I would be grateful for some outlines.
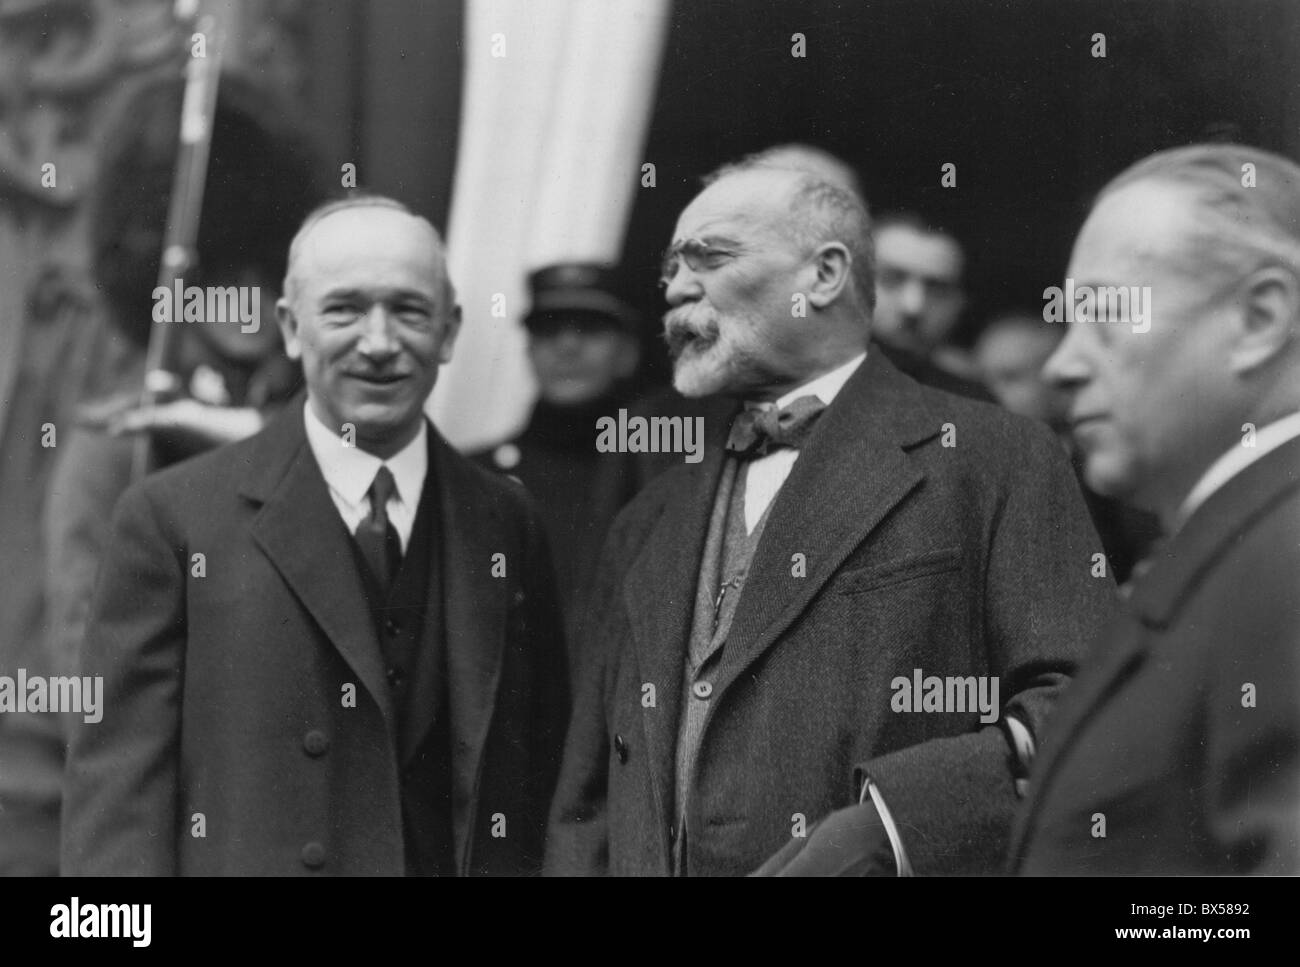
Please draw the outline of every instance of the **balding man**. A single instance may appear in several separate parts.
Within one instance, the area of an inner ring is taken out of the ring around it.
[[[119,505],[86,640],[83,674],[104,676],[103,722],[81,726],[71,745],[65,788],[64,870],[76,874],[451,874],[531,872],[540,866],[545,809],[551,795],[566,712],[565,668],[549,561],[539,524],[518,487],[459,458],[428,423],[422,410],[441,364],[449,359],[461,316],[433,226],[390,199],[358,197],[330,204],[309,215],[292,243],[279,318],[288,353],[303,364],[307,394],[258,435],[152,476],[130,490]]]
[[[1046,376],[1070,394],[1070,419],[1091,488],[1160,515],[1167,542],[1132,582],[1125,615],[1103,634],[1059,712],[1037,764],[1017,847],[1018,869],[1027,873],[1176,874],[1300,873],[1300,471],[1300,166],[1266,151],[1235,145],[1200,145],[1163,152],[1139,162],[1103,189],[1076,242],[1067,273],[1077,306],[1065,340],[1046,365]]]
[[[1114,587],[1088,572],[1097,543],[1063,452],[1046,429],[984,405],[921,387],[868,346],[874,285],[868,217],[856,195],[804,168],[759,160],[724,169],[682,213],[662,271],[675,387],[686,396],[723,398],[705,414],[705,456],[658,477],[615,522],[600,565],[583,652],[589,659],[579,691],[548,837],[547,871],[556,874],[737,875],[759,870],[788,873],[995,871],[1004,863],[1020,763],[1072,666],[1075,650],[1108,614]]]

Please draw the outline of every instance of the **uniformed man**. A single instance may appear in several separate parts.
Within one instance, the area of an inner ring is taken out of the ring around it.
[[[603,416],[617,417],[619,409],[629,406],[628,388],[639,362],[636,314],[622,296],[618,274],[612,267],[584,262],[547,266],[529,276],[533,304],[524,320],[528,333],[528,356],[538,382],[539,398],[524,430],[515,438],[479,455],[479,460],[520,480],[537,501],[549,537],[560,591],[571,631],[566,640],[576,642],[586,588],[606,533],[615,515],[637,490],[631,458],[625,454],[596,451],[597,421]]]

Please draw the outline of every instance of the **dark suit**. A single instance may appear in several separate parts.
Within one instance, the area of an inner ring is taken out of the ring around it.
[[[1065,456],[1048,431],[988,406],[921,387],[873,351],[822,416],[770,510],[721,658],[686,806],[687,868],[693,874],[746,874],[790,841],[798,813],[811,825],[832,810],[857,802],[863,771],[877,783],[900,826],[911,863],[918,872],[993,871],[1002,865],[1016,798],[1007,739],[998,724],[980,726],[978,713],[897,713],[890,710],[894,676],[997,675],[1001,680],[1001,703],[1036,732],[1073,665],[1078,645],[1091,637],[1112,609],[1113,584],[1089,576],[1090,556],[1099,549]],[[547,870],[559,874],[666,874],[671,868],[675,755],[686,647],[700,563],[730,418],[716,409],[706,419],[707,456],[657,478],[620,516],[606,545],[592,611],[601,621],[586,645],[593,656],[578,695],[548,837]],[[943,424],[955,426],[956,447],[942,446]],[[799,576],[795,554],[806,556],[806,576]]]
[[[992,403],[996,402],[996,398],[982,382],[948,371],[932,361],[930,357],[891,345],[882,341],[872,341],[872,350],[881,352],[902,372],[923,385],[967,398]]]
[[[454,868],[462,874],[535,871],[540,864],[545,808],[553,787],[566,706],[564,661],[549,563],[539,524],[518,487],[468,464],[430,429],[430,464],[438,495],[436,572],[443,579],[431,585],[421,647],[440,650],[431,681],[399,720],[349,535],[307,443],[299,402],[257,436],[154,475],[128,491],[119,505],[85,643],[83,673],[105,676],[103,722],[80,727],[70,750],[65,789],[65,873],[230,874],[399,874],[405,871],[403,796],[408,787],[449,786]],[[448,756],[423,757],[424,736],[440,733],[451,760],[446,781],[425,774]],[[504,555],[505,577],[493,576],[494,555]],[[205,576],[195,576],[194,554],[205,554]],[[206,837],[193,835],[201,812]]]
[[[631,455],[598,452],[595,447],[598,418],[616,415],[626,403],[614,397],[604,397],[584,404],[560,407],[539,400],[524,431],[506,444],[468,456],[481,466],[512,476],[527,489],[545,526],[560,595],[566,614],[566,642],[578,641],[586,598],[605,536],[616,515],[637,491]],[[577,652],[571,648],[570,659],[576,676]]]
[[[1197,509],[1135,582],[1126,613],[1103,634],[1050,729],[1034,771],[1030,795],[1018,829],[1015,868],[1029,874],[1171,874],[1300,873],[1300,491],[1300,440],[1292,440],[1241,471]],[[1255,686],[1254,707],[1246,707],[1249,685]]]

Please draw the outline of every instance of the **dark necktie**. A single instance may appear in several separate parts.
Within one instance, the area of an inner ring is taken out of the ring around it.
[[[738,415],[732,425],[726,448],[729,453],[741,459],[751,459],[765,456],[776,449],[787,448],[799,449],[827,405],[815,396],[809,395],[797,398],[784,408],[746,409]]]
[[[372,576],[383,591],[387,591],[400,564],[402,555],[400,537],[387,516],[387,503],[396,491],[393,475],[387,467],[381,465],[368,492],[370,503],[370,512],[359,524],[354,535]]]

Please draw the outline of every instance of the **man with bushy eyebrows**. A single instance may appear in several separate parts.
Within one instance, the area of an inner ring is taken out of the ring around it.
[[[870,342],[874,293],[869,219],[860,197],[804,164],[759,157],[722,170],[681,214],[662,272],[675,388],[688,397],[717,397],[705,410],[705,457],[659,476],[619,515],[604,549],[582,649],[585,659],[548,835],[547,872],[560,875],[807,875],[983,872],[1002,868],[1024,763],[1081,645],[1099,628],[1112,607],[1113,583],[1090,573],[1098,545],[1065,456],[1047,429],[984,404],[925,388],[898,371]],[[920,679],[960,678],[984,685],[991,707],[940,708],[898,689]]]

